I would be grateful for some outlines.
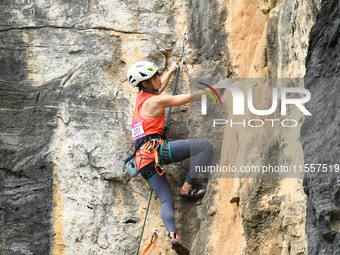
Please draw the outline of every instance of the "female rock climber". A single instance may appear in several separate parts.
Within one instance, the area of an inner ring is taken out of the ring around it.
[[[161,201],[161,216],[167,230],[171,243],[173,249],[179,254],[188,254],[189,250],[180,242],[176,233],[173,207],[174,203],[171,191],[165,175],[160,165],[181,161],[194,155],[187,176],[183,185],[180,189],[180,195],[194,198],[198,198],[204,196],[205,190],[194,186],[194,180],[191,176],[196,166],[205,166],[208,162],[212,151],[212,147],[210,143],[204,140],[193,139],[179,140],[168,142],[164,141],[163,137],[165,118],[165,108],[168,107],[184,105],[190,102],[190,94],[170,96],[162,94],[168,84],[170,78],[177,68],[176,64],[173,64],[168,72],[161,78],[158,67],[153,63],[146,61],[141,61],[132,65],[127,72],[127,77],[129,82],[132,87],[138,87],[139,91],[134,110],[132,129],[132,135],[136,145],[136,163],[139,171],[155,192]]]

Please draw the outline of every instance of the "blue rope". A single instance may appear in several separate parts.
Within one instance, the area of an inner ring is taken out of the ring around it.
[[[140,245],[141,243],[144,230],[145,226],[148,213],[151,200],[152,195],[153,193],[153,189],[151,189],[151,191],[150,195],[147,209],[144,222],[141,235],[137,251],[137,255],[139,254]]]

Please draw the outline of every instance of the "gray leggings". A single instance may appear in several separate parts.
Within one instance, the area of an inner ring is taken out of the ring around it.
[[[195,169],[195,166],[205,166],[208,164],[212,151],[212,146],[208,141],[195,139],[187,139],[185,140],[178,140],[170,142],[171,155],[174,162],[178,162],[191,157],[191,156],[195,156],[191,161],[189,170],[185,181],[191,184],[194,184],[194,179],[189,178]],[[173,207],[174,203],[171,191],[165,175],[160,176],[157,174],[152,178],[148,180],[148,182],[161,201],[161,216],[166,228],[168,232],[176,232],[175,226],[174,215]],[[150,167],[154,167],[154,162],[150,163]]]

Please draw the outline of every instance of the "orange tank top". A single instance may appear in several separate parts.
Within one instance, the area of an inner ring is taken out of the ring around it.
[[[146,92],[141,92],[137,97],[135,106],[134,111],[132,129],[132,138],[136,141],[148,135],[157,134],[162,135],[164,131],[165,117],[165,110],[162,115],[158,117],[150,117],[142,115],[140,112],[141,105],[145,102],[145,100],[156,95]],[[136,153],[136,162],[138,170],[155,160],[154,159],[154,152],[144,151],[144,144]],[[160,144],[164,141],[160,138]]]
[[[158,117],[153,117],[141,116],[140,109],[145,100],[156,95],[146,92],[142,92],[144,93],[140,93],[137,97],[136,103],[134,111],[132,129],[132,137],[135,141],[140,139],[146,136],[146,135],[157,134],[163,134],[164,130],[165,116],[165,110],[162,115]]]

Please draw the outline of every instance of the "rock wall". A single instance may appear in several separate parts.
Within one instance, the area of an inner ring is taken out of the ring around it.
[[[134,62],[144,59],[152,60],[163,69],[176,60],[172,55],[178,56],[181,37],[186,28],[182,26],[183,20],[176,15],[186,15],[186,2],[148,1],[139,4],[120,1],[85,1],[77,2],[65,1],[1,1],[1,16],[1,104],[1,227],[1,253],[10,254],[130,254],[136,251],[145,212],[149,190],[142,178],[131,180],[123,170],[123,159],[134,149],[129,134],[136,91],[130,88],[126,81],[126,69]],[[146,233],[152,233],[153,229],[162,225],[159,213],[160,201],[153,201],[149,218],[151,223],[146,228]],[[164,228],[157,248],[167,253],[170,249]],[[187,137],[187,127],[174,124],[174,133]],[[172,116],[179,115],[178,121],[186,118],[185,107]],[[178,230],[186,219],[178,217]],[[174,176],[176,187],[181,178]],[[148,237],[143,240],[143,247],[149,241]],[[191,210],[190,203],[183,210]],[[193,224],[193,233],[197,230],[197,225]],[[183,92],[184,86],[177,91]],[[191,219],[195,222],[195,213]]]
[[[213,238],[216,244],[214,254],[307,254],[307,237],[304,230],[306,218],[306,197],[303,191],[302,176],[289,176],[293,178],[282,178],[278,176],[273,178],[234,179],[234,183],[228,179],[217,180],[215,186],[220,196],[214,196],[214,202],[217,213],[213,221],[215,228],[220,229],[219,226],[227,225],[227,231],[217,231]],[[320,1],[257,1],[253,2],[245,1],[230,1],[227,9],[229,14],[226,30],[230,36],[227,45],[229,51],[231,65],[236,77],[300,78],[305,75],[305,61],[308,49],[309,32],[316,18],[320,5]],[[303,164],[303,151],[299,141],[301,124],[304,117],[298,112],[293,110],[288,115],[301,121],[297,128],[293,130],[269,127],[260,129],[226,127],[224,134],[221,165],[240,165],[257,166],[263,164],[278,165]],[[264,97],[271,88],[270,83],[265,83],[254,89],[254,100],[261,109],[268,109],[272,99]],[[228,205],[231,196],[240,200],[233,206]],[[303,80],[298,80],[294,86],[303,87]],[[281,116],[275,115],[271,117],[280,119]],[[249,114],[248,119],[255,118]],[[230,102],[227,107],[232,107]]]
[[[50,239],[50,230],[52,226],[51,215],[53,211],[52,199],[53,179],[53,163],[47,158],[51,153],[49,149],[53,132],[57,125],[55,118],[57,113],[58,95],[58,81],[47,82],[44,87],[34,87],[29,80],[28,68],[26,60],[26,48],[28,44],[12,31],[2,31],[1,36],[1,57],[0,88],[1,92],[0,109],[0,125],[1,129],[0,140],[0,236],[1,241],[0,254],[48,254],[51,246]],[[4,44],[12,45],[7,48]]]
[[[338,1],[328,1],[323,3],[322,8],[317,18],[316,23],[311,31],[310,40],[310,45],[306,63],[306,79],[308,88],[314,96],[314,101],[307,106],[314,112],[313,117],[306,119],[301,134],[301,140],[304,150],[305,163],[312,164],[326,164],[332,166],[339,163],[339,118],[340,116],[338,95],[340,91],[339,85],[340,65],[339,53],[340,49],[340,35],[339,24],[340,5]],[[340,236],[339,232],[340,203],[339,197],[340,191],[340,181],[338,171],[328,169],[327,172],[320,171],[320,172],[306,174],[304,180],[304,189],[308,197],[307,206],[306,233],[308,237],[308,250],[309,254],[340,254]]]
[[[133,149],[130,134],[133,105],[137,92],[129,87],[125,77],[126,70],[133,62],[146,59],[154,62],[164,70],[178,57],[183,32],[188,32],[189,39],[177,93],[188,93],[191,79],[199,77],[287,78],[304,77],[306,72],[316,73],[321,63],[332,67],[337,78],[339,67],[327,60],[334,58],[337,51],[330,51],[324,56],[318,37],[327,16],[321,13],[314,28],[306,68],[305,64],[309,43],[309,33],[320,9],[320,1],[271,0],[265,1],[214,0],[168,1],[159,0],[133,1],[108,0],[102,1],[85,0],[79,1],[23,0],[14,2],[5,0],[0,3],[0,97],[0,152],[0,252],[5,254],[131,254],[136,252],[150,191],[142,177],[130,179],[123,169],[123,160]],[[191,250],[191,254],[305,254],[320,250],[320,224],[315,224],[313,209],[317,206],[319,190],[314,192],[306,180],[304,187],[309,198],[303,193],[302,178],[208,179],[200,182],[208,188],[205,197],[197,202],[181,198],[177,192],[185,177],[189,160],[167,167],[167,177],[174,195],[176,226],[182,240]],[[312,154],[300,146],[300,126],[293,131],[263,129],[256,132],[246,129],[226,129],[223,136],[221,163],[257,165],[263,162],[274,164],[301,163]],[[167,233],[159,215],[160,201],[153,196],[141,248],[145,247],[155,226],[160,229],[160,236],[150,254],[176,254],[170,248]],[[190,135],[189,105],[172,110],[173,123],[169,132],[169,140],[186,138]],[[338,47],[336,0],[325,2],[323,9],[335,10],[329,26],[334,28],[324,43],[331,49]],[[259,106],[266,107],[271,99],[262,96],[271,86],[264,84],[256,90],[254,97]],[[327,233],[324,243],[335,246],[339,236],[333,230]],[[330,221],[337,227],[337,213],[332,211]],[[239,198],[239,204],[229,204],[231,194]],[[307,133],[301,139],[306,145],[311,133]],[[292,110],[291,115],[302,120],[302,116]],[[335,201],[338,193],[332,190]],[[231,101],[226,105],[231,110]],[[166,91],[171,93],[172,85]],[[326,215],[329,211],[318,214]]]

